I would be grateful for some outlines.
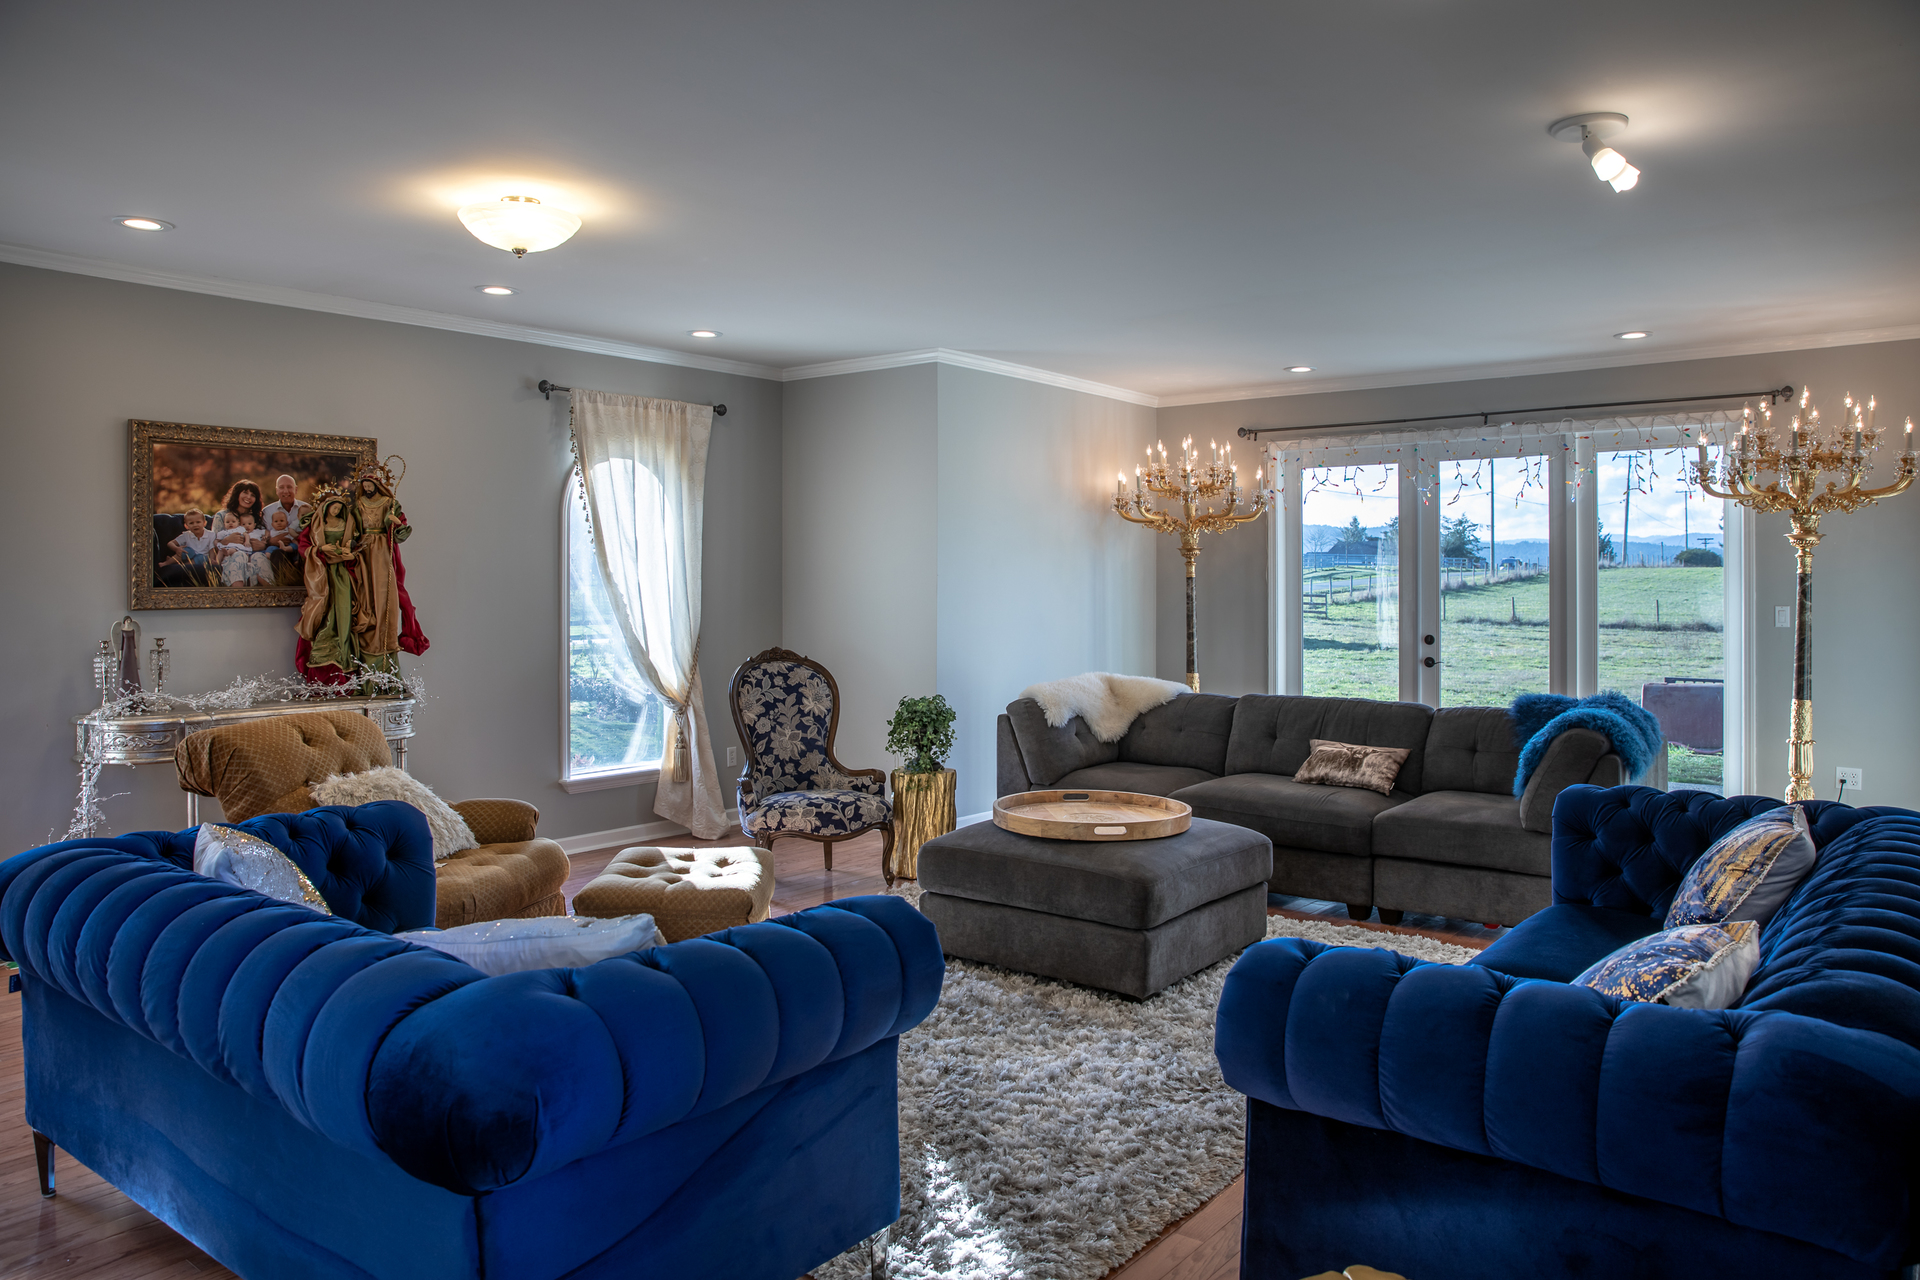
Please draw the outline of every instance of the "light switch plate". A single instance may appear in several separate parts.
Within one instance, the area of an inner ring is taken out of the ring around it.
[[[729,766],[735,766],[738,762],[738,748],[733,746],[726,747],[726,764]]]
[[[1791,629],[1793,625],[1793,611],[1791,606],[1776,606],[1774,612],[1774,624],[1776,628]]]

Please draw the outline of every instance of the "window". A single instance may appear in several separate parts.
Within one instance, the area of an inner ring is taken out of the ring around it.
[[[1522,692],[1544,692],[1550,688],[1551,648],[1547,459],[1542,455],[1451,462],[1440,469],[1440,613],[1445,660],[1440,669],[1441,705],[1505,705]]]
[[[1669,742],[1669,774],[1671,785],[1718,788],[1722,782],[1724,662],[1723,502],[1704,499],[1685,480],[1686,455],[1678,449],[1598,453],[1599,564],[1597,578],[1598,684],[1640,702],[1660,720]]]
[[[1500,427],[1500,433],[1423,437],[1386,433],[1293,441],[1270,460],[1283,481],[1273,524],[1273,685],[1279,692],[1419,701],[1436,706],[1507,706],[1519,693],[1619,691],[1652,711],[1666,732],[1670,784],[1718,791],[1740,773],[1723,762],[1728,726],[1742,723],[1726,681],[1741,676],[1742,644],[1728,648],[1729,622],[1739,622],[1741,574],[1724,572],[1729,515],[1723,502],[1706,498],[1686,482],[1694,441],[1722,441],[1730,423],[1722,414]]]
[[[1301,635],[1303,692],[1314,695],[1396,700],[1400,697],[1398,589],[1399,482],[1396,465],[1303,468],[1301,477],[1302,517]]]
[[[563,551],[568,572],[563,660],[564,714],[562,783],[571,791],[632,784],[640,773],[658,769],[664,743],[665,705],[635,669],[620,631],[597,561],[583,503],[580,478],[577,469],[566,486],[563,507]]]

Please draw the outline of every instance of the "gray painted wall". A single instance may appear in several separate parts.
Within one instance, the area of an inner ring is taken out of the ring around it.
[[[939,478],[938,689],[958,711],[956,752],[960,815],[987,811],[995,792],[995,717],[1030,683],[1098,670],[1145,675],[1155,671],[1154,542],[1169,539],[1120,520],[1110,509],[1115,475],[1139,456],[1152,435],[1153,410],[1102,397],[951,366],[938,367]]]
[[[1866,770],[1861,802],[1920,807],[1920,675],[1908,657],[1920,616],[1920,489],[1853,514],[1828,517],[1815,561],[1816,790],[1824,799],[1835,796],[1834,766],[1855,764]],[[1883,425],[1920,412],[1920,342],[1905,341],[1513,378],[1262,399],[1161,409],[1158,429],[1170,441],[1189,432],[1200,438],[1230,438],[1240,426],[1288,426],[1494,409],[1742,391],[1786,384],[1813,387],[1818,405],[1833,413],[1843,393],[1878,396]],[[1784,789],[1792,661],[1791,631],[1773,627],[1773,607],[1794,601],[1794,569],[1785,516],[1768,516],[1756,523],[1756,590],[1751,609],[1758,687],[1756,793],[1778,794]],[[1202,554],[1201,667],[1203,686],[1231,693],[1227,680],[1266,684],[1266,539],[1264,530],[1230,566]],[[1166,641],[1169,575],[1162,554],[1160,674],[1175,676]],[[1257,596],[1264,602],[1256,614],[1243,603]]]
[[[726,680],[737,663],[779,634],[780,387],[778,383],[0,264],[0,429],[8,446],[0,497],[16,536],[0,570],[0,648],[9,672],[0,695],[0,850],[21,850],[65,828],[74,790],[70,717],[91,705],[89,652],[127,610],[127,418],[372,436],[410,462],[401,493],[417,532],[406,546],[409,586],[432,649],[406,664],[428,689],[411,762],[417,774],[449,799],[502,794],[538,804],[543,834],[564,836],[651,821],[651,785],[569,796],[559,788],[560,498],[568,461],[565,406],[531,390],[536,380],[729,405],[714,431],[707,486],[702,655],[707,701],[720,749],[734,740],[725,705]],[[291,672],[293,610],[222,609],[143,612],[144,646],[164,634],[175,658],[170,687],[204,691],[243,673]],[[114,831],[183,825],[184,805],[170,769],[154,766],[105,774],[106,811]]]
[[[935,365],[915,366],[791,382],[784,385],[784,493],[782,521],[783,624],[781,634],[765,640],[818,659],[834,676],[842,697],[835,753],[846,767],[891,769],[899,762],[884,751],[885,726],[902,696],[931,694],[935,686],[936,444]]]

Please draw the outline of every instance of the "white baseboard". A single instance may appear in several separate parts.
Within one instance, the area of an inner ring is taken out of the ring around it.
[[[991,810],[968,815],[963,815],[957,818],[957,827],[964,827],[982,822],[991,821],[993,816]]]
[[[686,827],[669,821],[661,820],[655,822],[553,838],[569,856],[580,853],[625,844],[643,844],[650,840],[683,837],[690,833]],[[739,817],[737,807],[728,810],[726,815],[732,832],[737,834]]]

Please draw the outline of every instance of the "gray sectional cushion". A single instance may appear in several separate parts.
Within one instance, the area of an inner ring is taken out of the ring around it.
[[[919,883],[924,891],[1095,921],[1128,929],[1150,929],[1189,911],[1267,881],[1272,866],[1271,844],[1265,836],[1238,826],[1195,819],[1187,832],[1155,840],[1082,842],[1031,837],[1003,829],[991,822],[975,823],[925,843],[919,853]]]
[[[1521,745],[1515,742],[1512,718],[1504,707],[1458,707],[1436,709],[1426,741],[1424,785],[1404,788],[1418,792],[1465,791],[1511,796]]]
[[[1430,792],[1380,815],[1373,828],[1373,853],[1377,857],[1485,868],[1545,877],[1551,875],[1551,837],[1522,828],[1518,798],[1468,791]]]
[[[1552,829],[1552,811],[1559,794],[1569,786],[1587,782],[1604,759],[1612,753],[1612,742],[1604,735],[1590,729],[1570,728],[1554,738],[1533,772],[1520,799],[1522,825],[1528,830],[1550,834]]]
[[[1387,796],[1370,790],[1297,782],[1290,778],[1261,773],[1242,773],[1204,782],[1172,793],[1172,797],[1192,806],[1196,816],[1247,827],[1268,837],[1274,844],[1320,850],[1330,853],[1364,857],[1372,852],[1374,820],[1384,811],[1411,801],[1412,797],[1399,791]]]
[[[1434,712],[1423,704],[1352,699],[1265,695],[1246,695],[1239,699],[1222,773],[1229,775],[1254,774],[1292,775],[1308,757],[1312,739],[1409,749],[1410,754],[1395,783],[1397,790],[1414,795],[1433,787],[1424,781],[1422,757]]]
[[[1029,779],[1035,788],[1049,788],[1060,777],[1074,770],[1119,759],[1119,744],[1099,742],[1081,718],[1076,715],[1060,728],[1049,726],[1038,703],[1032,699],[1020,699],[1008,705],[1006,712]]]
[[[1196,768],[1216,777],[1224,773],[1228,744],[1235,719],[1238,699],[1199,693],[1181,694],[1161,706],[1138,715],[1119,742],[1119,760],[1132,763]]]
[[[1051,788],[1122,791],[1169,797],[1176,790],[1210,780],[1218,776],[1199,769],[1149,764],[1138,764],[1121,761],[1074,770],[1051,783]]]

